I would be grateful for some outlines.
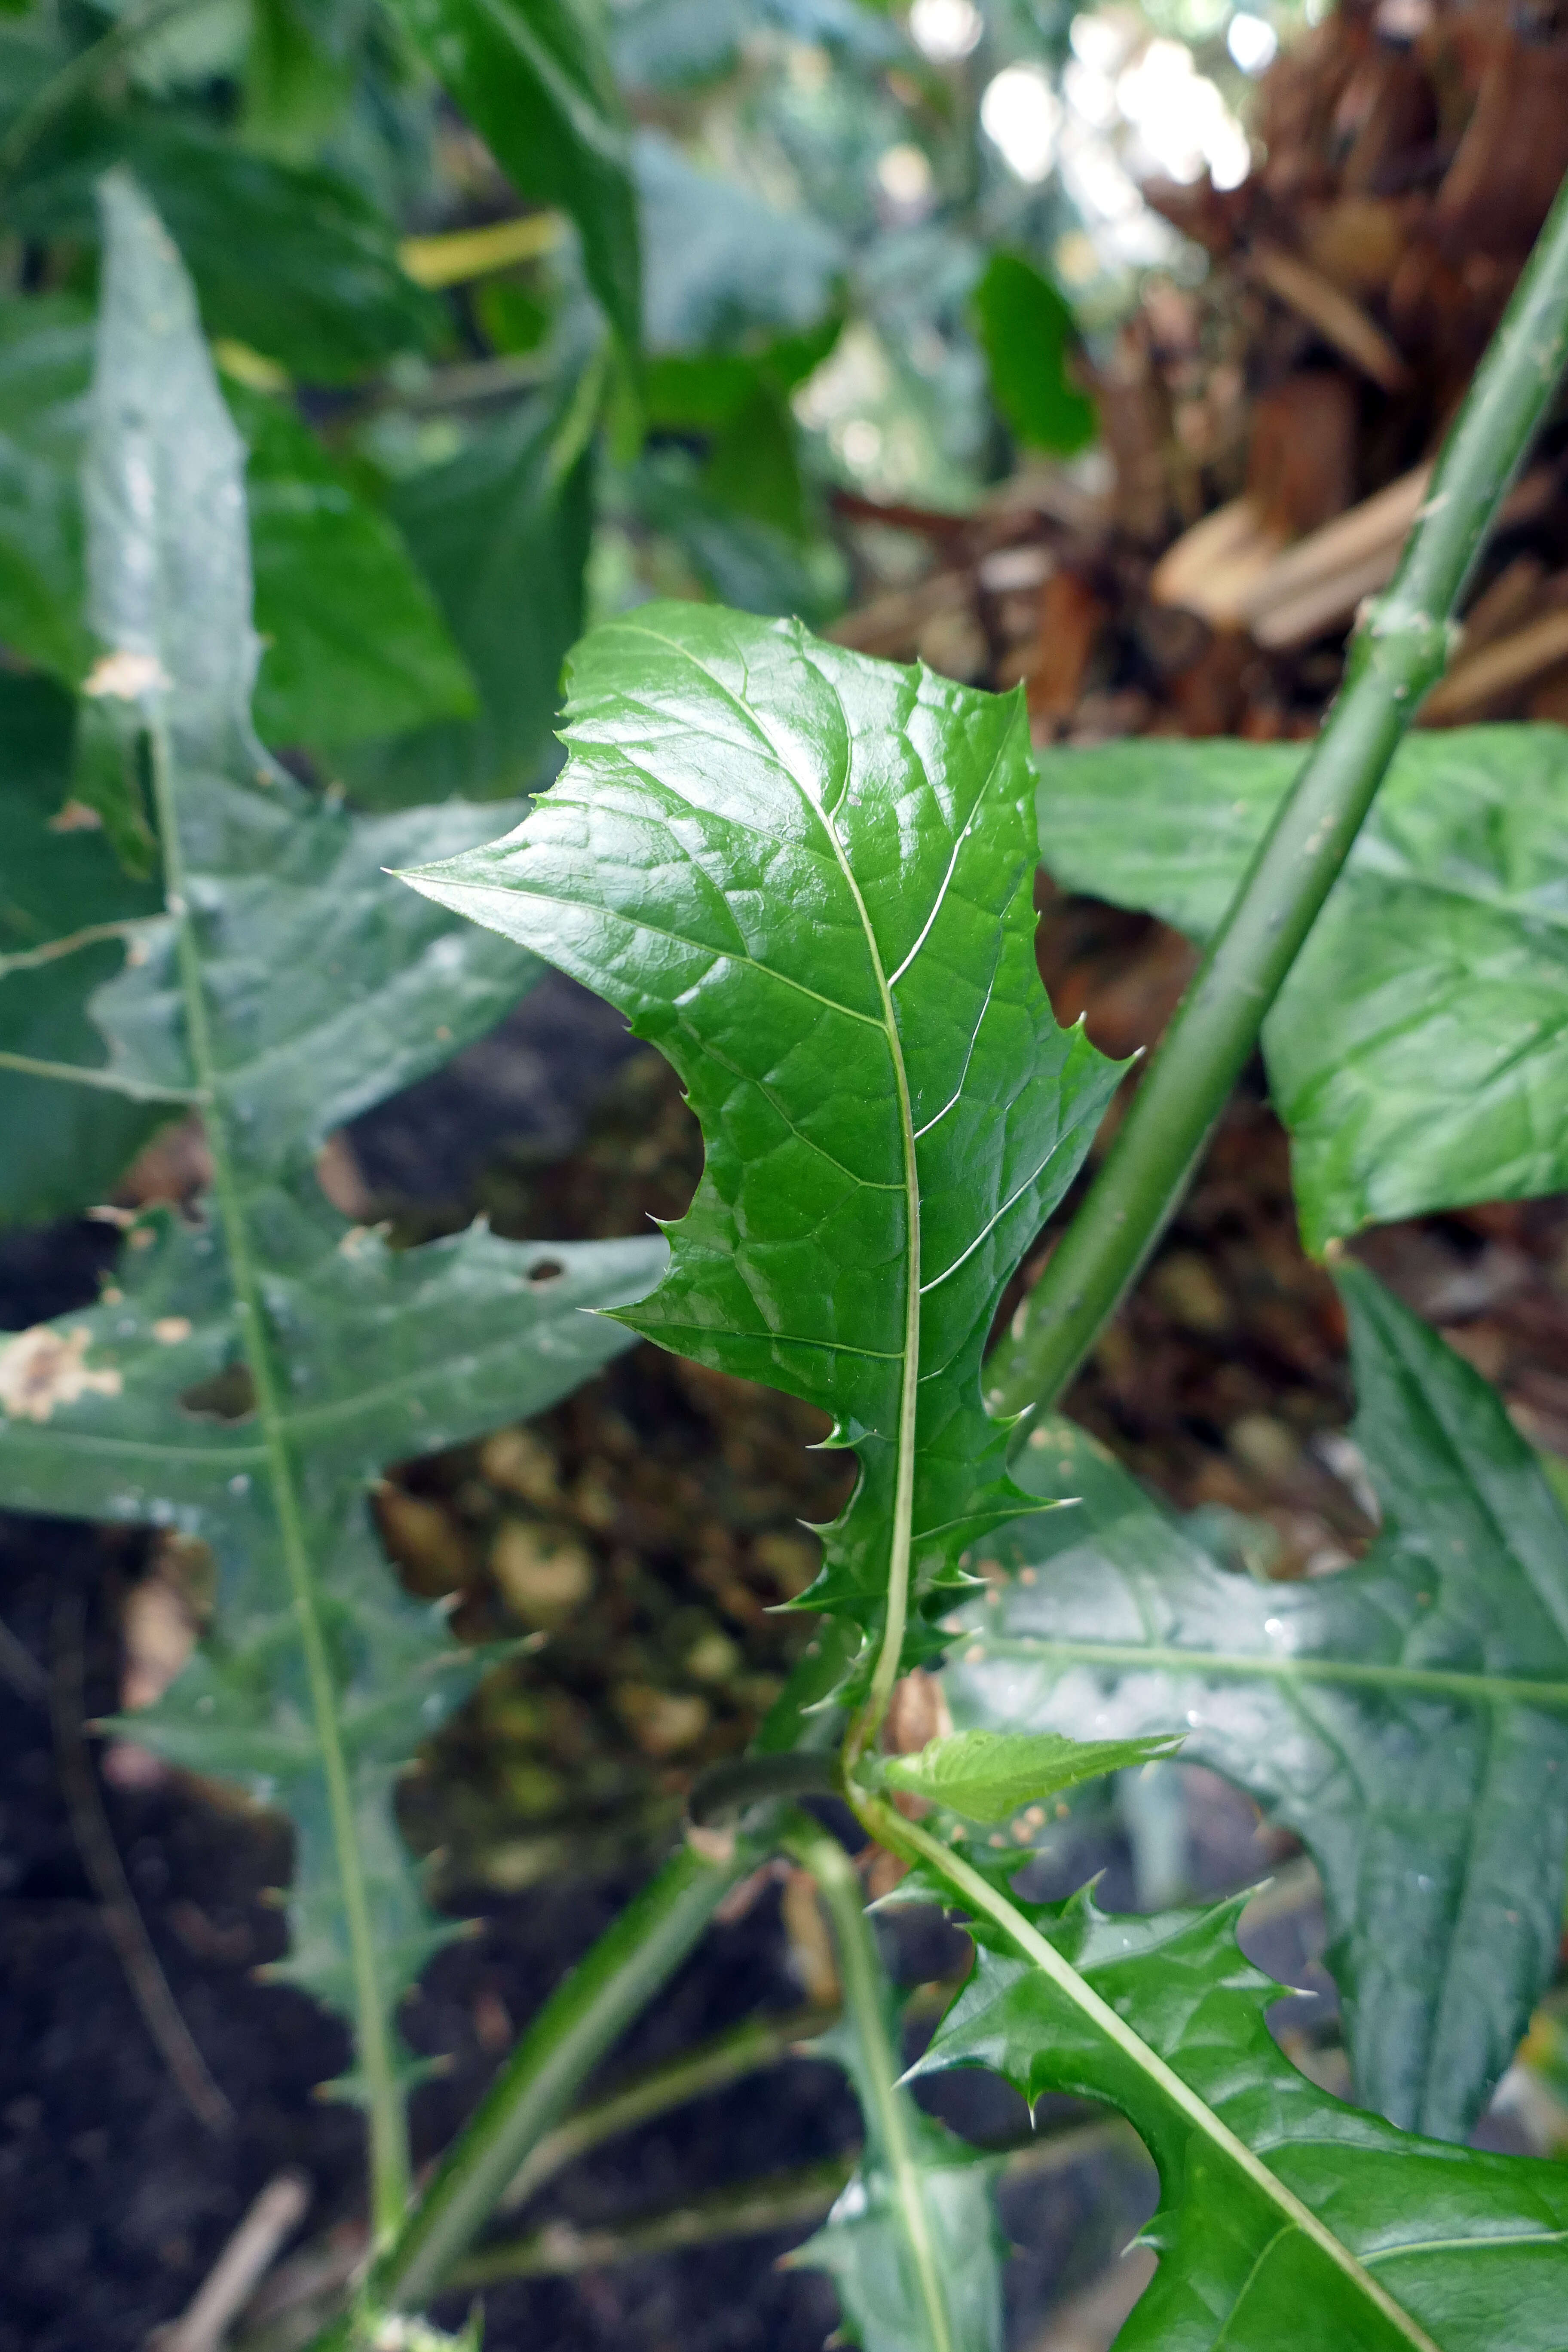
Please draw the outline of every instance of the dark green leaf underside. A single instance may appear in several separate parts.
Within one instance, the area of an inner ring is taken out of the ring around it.
[[[1370,1223],[1481,1200],[1549,1193],[1568,1185],[1568,1129],[1559,1113],[1568,1081],[1568,732],[1551,726],[1500,726],[1415,734],[1405,740],[1339,881],[1264,1026],[1263,1043],[1275,1099],[1292,1137],[1293,1172],[1309,1247]],[[1202,940],[1216,927],[1270,814],[1305,754],[1297,747],[1161,740],[1047,754],[1041,762],[1039,817],[1042,860],[1067,886],[1152,911]]]
[[[1058,1420],[1031,1438],[1019,1474],[1039,1495],[1082,1501],[1009,1531],[995,1546],[1009,1580],[1001,1604],[971,1614],[972,1639],[945,1680],[960,1723],[1100,1737],[1184,1731],[1184,1755],[1231,1777],[1308,1844],[1323,1877],[1331,1944],[1360,2095],[1402,2125],[1458,2137],[1508,2063],[1556,1960],[1568,1832],[1568,1529],[1532,1457],[1479,1376],[1359,1268],[1343,1271],[1360,1410],[1354,1431],[1385,1512],[1384,1528],[1365,1560],[1331,1577],[1264,1585],[1220,1568],[1082,1433]]]

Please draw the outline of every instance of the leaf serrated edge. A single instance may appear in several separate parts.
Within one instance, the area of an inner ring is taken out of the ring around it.
[[[954,1889],[963,1906],[1000,1927],[1021,1955],[1040,1969],[1058,1990],[1167,2097],[1226,2161],[1237,2168],[1298,2231],[1328,2258],[1415,2352],[1443,2352],[1436,2341],[1312,2211],[1086,1981],[1059,1951],[996,1889],[958,1854],[876,1800],[861,1799],[856,1809],[878,1842],[919,1862]]]

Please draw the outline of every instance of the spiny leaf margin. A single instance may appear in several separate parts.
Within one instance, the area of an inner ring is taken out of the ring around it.
[[[670,1228],[671,1266],[660,1288],[622,1319],[656,1343],[818,1404],[860,1460],[849,1506],[824,1534],[825,1570],[800,1605],[848,1615],[868,1633],[955,1584],[965,1548],[1028,1503],[1006,1473],[1007,1433],[981,1405],[979,1361],[1003,1286],[1080,1164],[1119,1070],[1052,1017],[1033,958],[1034,784],[1023,705],[824,645],[799,626],[709,607],[648,605],[591,634],[570,665],[565,772],[515,834],[405,877],[420,891],[531,948],[609,999],[678,1068],[704,1134],[705,1171],[687,1216]],[[904,1655],[930,1655],[941,1638],[921,1625]]]
[[[1117,2340],[1126,2352],[1294,2352],[1329,2343],[1354,2352],[1558,2352],[1568,2274],[1568,2166],[1424,2141],[1334,2099],[1291,2066],[1268,2030],[1268,2007],[1288,1990],[1245,1959],[1235,1937],[1249,1892],[1210,1909],[1124,1918],[1100,1914],[1087,1890],[1055,1906],[1002,1899],[1058,1957],[1049,1974],[987,1913],[965,1903],[976,1950],[971,1974],[911,2077],[968,2064],[999,2071],[1032,2102],[1047,2090],[1093,2098],[1123,2112],[1148,2146],[1162,2177],[1162,2204],[1145,2235],[1163,2257],[1154,2277]],[[933,1863],[910,1891],[952,1903],[953,1892]]]

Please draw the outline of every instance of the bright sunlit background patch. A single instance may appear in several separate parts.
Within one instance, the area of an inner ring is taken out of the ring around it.
[[[1226,45],[1230,55],[1238,68],[1248,76],[1261,75],[1278,54],[1279,39],[1271,25],[1260,16],[1243,10],[1233,17],[1226,32]]]
[[[1044,68],[1022,63],[1003,68],[988,84],[981,103],[981,125],[1016,177],[1028,184],[1043,181],[1057,163],[1063,110]]]
[[[914,0],[909,16],[909,29],[915,45],[929,60],[935,63],[952,63],[969,55],[978,44],[984,30],[984,21],[973,0]]]
[[[1206,173],[1221,191],[1239,186],[1252,168],[1251,142],[1217,80],[1196,66],[1189,42],[1203,41],[1209,60],[1226,45],[1222,80],[1233,67],[1250,77],[1263,72],[1279,48],[1271,22],[1256,11],[1232,12],[1224,0],[1147,0],[1142,8],[1113,0],[1110,6],[1077,15],[1070,28],[1070,53],[1059,78],[1032,61],[1005,64],[987,83],[981,102],[982,129],[1015,179],[1032,188],[1057,175],[1083,227],[1062,237],[1058,263],[1070,282],[1085,285],[1098,273],[1087,264],[1091,252],[1100,270],[1121,271],[1169,263],[1178,247],[1174,235],[1144,200],[1141,184],[1156,177],[1191,185]],[[931,7],[964,5],[964,0],[923,0]]]

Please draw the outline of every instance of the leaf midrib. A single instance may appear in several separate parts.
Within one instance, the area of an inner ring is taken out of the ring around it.
[[[896,1818],[888,1843],[913,1846],[931,1868],[959,1890],[966,1906],[1001,1928],[1011,1943],[1140,2071],[1231,2166],[1245,2176],[1281,2216],[1338,2269],[1416,2352],[1441,2352],[1441,2348],[1333,2232],[1222,2119],[1194,2088],[1135,2032],[1037,1929],[957,1853],[941,1845],[917,1824]]]
[[[644,636],[692,669],[737,714],[824,832],[860,922],[881,1008],[881,1026],[890,1058],[899,1104],[906,1212],[905,1307],[885,1625],[858,1737],[863,1744],[874,1735],[886,1711],[901,1661],[909,1606],[921,1347],[921,1197],[910,1094],[891,988],[860,887],[826,799],[818,800],[775,743],[754,709],[687,645],[634,620],[625,625],[628,635]],[[824,675],[824,687],[833,694],[849,740],[854,734],[836,688]],[[900,976],[913,961],[917,947],[900,968]],[[944,896],[956,854],[942,886]]]
[[[1038,1639],[1016,1635],[993,1637],[982,1627],[974,1631],[968,1660],[976,1664],[995,1658],[1096,1664],[1224,1676],[1345,1685],[1458,1698],[1477,1706],[1521,1705],[1568,1710],[1568,1683],[1542,1682],[1461,1669],[1422,1668],[1295,1654],[1288,1656],[1213,1652],[1165,1644]]]
[[[408,2200],[409,2166],[406,2135],[363,1854],[360,1850],[349,1765],[339,1719],[334,1675],[273,1356],[258,1266],[218,1089],[216,1054],[209,1023],[205,974],[185,877],[172,724],[162,709],[149,719],[153,796],[192,1070],[210,1105],[207,1136],[213,1168],[213,1186],[244,1354],[256,1394],[258,1430],[309,1685],[349,1951],[360,2064],[369,2093],[373,2218],[377,2230],[395,2229]]]

